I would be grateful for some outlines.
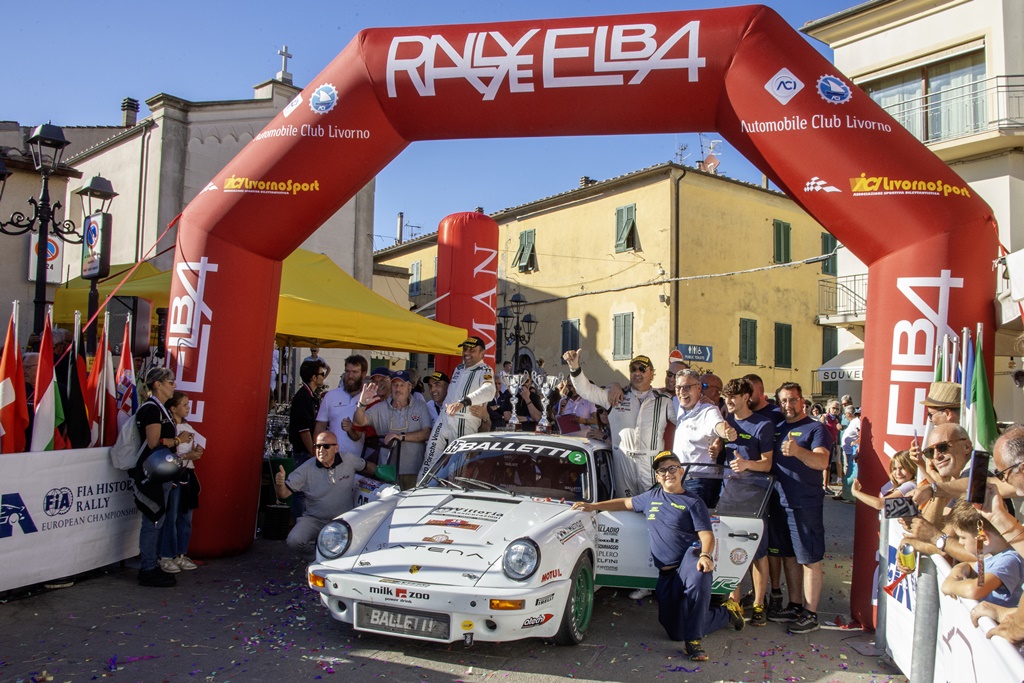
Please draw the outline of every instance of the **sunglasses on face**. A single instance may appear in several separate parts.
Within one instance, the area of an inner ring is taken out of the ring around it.
[[[690,391],[702,385],[694,383],[695,384],[689,384],[677,385],[677,390]]]
[[[929,447],[922,450],[922,455],[927,459],[931,459],[935,457],[936,453],[944,454],[948,452],[952,444],[957,442],[967,440],[960,438],[937,443]]]
[[[323,449],[327,449],[335,447],[339,444],[336,443],[319,443],[314,446],[318,450]]]
[[[657,469],[655,472],[657,476],[668,476],[674,474],[682,468],[680,465],[675,465]]]
[[[629,367],[629,372],[640,372],[642,373],[648,371],[648,366],[643,364],[636,364]]]
[[[1008,467],[1002,470],[996,472],[992,475],[999,480],[1005,482],[1011,470],[1021,466],[1024,462],[1022,462]]]

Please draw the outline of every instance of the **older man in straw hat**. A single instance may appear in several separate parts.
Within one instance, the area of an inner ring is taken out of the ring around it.
[[[925,400],[920,403],[925,406],[928,413],[928,418],[933,426],[951,423],[960,424],[961,390],[961,384],[954,382],[934,382],[930,384],[928,393]]]

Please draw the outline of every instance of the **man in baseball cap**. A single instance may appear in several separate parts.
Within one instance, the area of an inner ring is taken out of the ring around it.
[[[447,374],[441,371],[435,371],[426,378],[425,382],[427,387],[430,400],[426,402],[431,415],[432,420],[432,424],[436,421],[443,408],[445,396],[446,396],[450,380]]]
[[[961,384],[954,382],[931,382],[926,399],[920,403],[925,406],[928,413],[928,418],[934,426],[950,423],[960,424]]]
[[[479,337],[475,336],[470,336],[458,346],[464,349],[467,348],[475,348],[486,349],[486,345],[484,341]]]

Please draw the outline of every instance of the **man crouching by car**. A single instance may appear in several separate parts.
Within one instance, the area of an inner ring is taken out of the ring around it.
[[[708,657],[700,642],[705,635],[730,624],[738,631],[744,627],[742,608],[731,599],[721,607],[710,608],[715,541],[709,513],[702,499],[687,492],[683,485],[684,470],[678,458],[670,451],[662,451],[653,459],[653,467],[661,488],[656,487],[640,495],[595,503],[575,502],[572,508],[587,511],[633,511],[647,516],[650,551],[659,570],[655,593],[659,606],[659,621],[673,641],[685,641],[686,651],[692,661],[706,661]]]

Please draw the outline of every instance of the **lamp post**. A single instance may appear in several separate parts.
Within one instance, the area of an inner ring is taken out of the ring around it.
[[[90,289],[88,299],[88,323],[86,329],[86,352],[90,355],[95,355],[97,346],[97,323],[95,319],[99,306],[98,280],[109,275],[111,232],[111,217],[108,211],[113,198],[117,196],[110,181],[100,176],[94,176],[82,187],[73,192],[82,199],[86,217],[83,226],[82,277],[90,280]],[[94,206],[93,200],[98,200],[98,207]]]
[[[47,279],[46,270],[50,233],[67,243],[79,244],[83,241],[70,220],[58,221],[54,214],[63,207],[59,201],[51,204],[48,185],[50,176],[59,166],[64,149],[70,144],[66,139],[61,128],[48,122],[35,128],[32,135],[27,139],[35,169],[42,176],[42,186],[38,200],[33,197],[27,201],[34,208],[30,218],[22,212],[15,212],[7,223],[0,220],[0,232],[11,235],[19,235],[31,232],[38,232],[36,263],[36,277],[33,331],[41,333],[44,325],[47,301],[46,289]],[[0,198],[7,179],[12,174],[0,161]]]
[[[536,330],[538,322],[531,312],[523,316],[522,314],[528,302],[522,293],[518,292],[511,297],[511,306],[502,307],[496,316],[501,319],[504,330],[511,330],[504,333],[506,343],[514,343],[513,372],[519,372],[519,355],[520,345],[527,345]]]

